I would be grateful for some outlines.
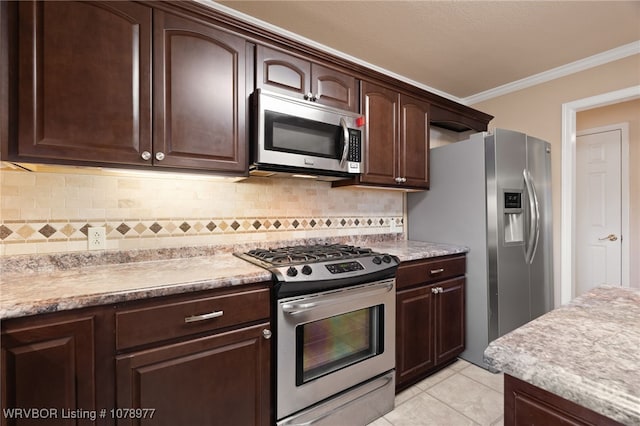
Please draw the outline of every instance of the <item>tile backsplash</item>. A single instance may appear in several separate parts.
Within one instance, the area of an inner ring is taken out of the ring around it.
[[[268,178],[252,178],[239,182],[220,181],[210,177],[171,173],[154,173],[116,172],[108,175],[54,172],[32,172],[2,169],[0,173],[1,208],[0,235],[2,255],[87,251],[87,227],[92,226],[106,227],[107,250],[147,249],[218,244],[234,244],[307,238],[321,238],[351,235],[374,235],[402,231],[404,196],[402,192],[357,188],[331,188],[330,183],[298,179]]]

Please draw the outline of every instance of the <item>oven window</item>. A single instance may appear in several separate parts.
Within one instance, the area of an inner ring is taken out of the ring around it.
[[[315,121],[287,115],[270,111],[265,111],[265,148],[270,150],[337,159],[342,148],[341,134],[342,130],[340,126]]]
[[[377,355],[383,353],[384,305],[371,307],[296,326],[296,384],[300,385]]]

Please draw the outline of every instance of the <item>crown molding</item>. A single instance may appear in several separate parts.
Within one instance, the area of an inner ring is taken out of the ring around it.
[[[464,105],[472,105],[493,98],[530,87],[575,73],[579,72],[630,56],[640,54],[640,40],[632,42],[604,52],[509,83],[466,97],[461,98],[429,86],[362,60],[297,34],[210,0],[196,0],[196,2],[252,24],[309,46],[326,52],[356,64],[389,76],[403,82]]]
[[[604,52],[558,67],[485,91],[479,93],[462,99],[462,103],[466,105],[472,105],[493,98],[530,87],[575,73],[579,72],[630,56],[640,54],[640,40],[638,40]]]

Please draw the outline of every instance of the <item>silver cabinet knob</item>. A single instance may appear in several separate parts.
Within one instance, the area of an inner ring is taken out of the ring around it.
[[[401,181],[402,178],[400,177],[396,177],[395,180],[395,182],[400,183],[401,183],[402,179]]]
[[[401,180],[402,183],[404,183],[408,180],[404,177],[402,177]]]
[[[308,93],[304,95],[304,99],[306,100],[310,100],[312,101],[314,100],[314,96],[312,92],[308,92]]]
[[[151,158],[151,153],[147,151],[143,151],[141,154],[141,158],[146,161],[150,160]]]
[[[155,155],[155,157],[157,161],[161,161],[165,159],[165,154],[162,152],[157,152]]]
[[[442,287],[438,287],[438,293],[443,293],[443,291],[444,291]]]
[[[431,292],[434,294],[438,294],[438,289],[439,288],[435,287],[431,289]]]
[[[314,94],[312,98],[312,102],[313,101],[315,102],[319,100],[321,95],[319,94]]]
[[[263,337],[266,339],[270,339],[272,335],[272,332],[268,329],[264,329],[262,333],[263,333]]]

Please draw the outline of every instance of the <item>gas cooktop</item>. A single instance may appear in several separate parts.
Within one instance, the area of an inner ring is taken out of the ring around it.
[[[271,249],[257,249],[249,251],[247,254],[271,265],[288,265],[333,259],[341,259],[359,257],[369,255],[373,253],[372,249],[338,244],[330,245],[307,245],[293,246]]]
[[[400,262],[397,257],[387,254],[375,252],[371,249],[343,244],[316,244],[251,250],[246,253],[233,253],[238,257],[269,270],[273,275],[277,288],[278,297],[295,294],[304,294],[312,292],[361,284],[395,276],[395,272]]]
[[[304,245],[265,249],[256,249],[243,253],[233,253],[238,257],[269,270],[273,273],[274,279],[279,286],[279,294],[301,294],[320,289],[338,288],[350,285],[354,285],[394,276],[399,261],[395,256],[375,252],[371,249],[341,244],[327,244],[325,245]]]

